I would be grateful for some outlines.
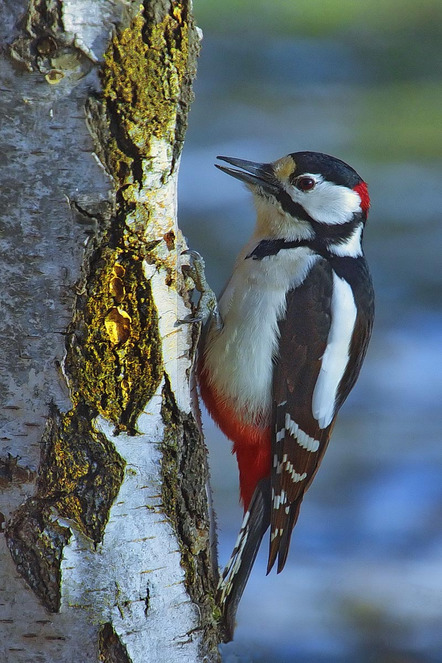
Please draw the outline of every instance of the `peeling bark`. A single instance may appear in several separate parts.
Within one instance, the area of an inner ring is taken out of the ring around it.
[[[176,322],[189,314],[188,282],[181,271],[186,245],[176,223],[176,181],[199,44],[187,1],[113,2],[106,0],[6,0],[1,10],[0,41],[3,47],[0,74],[4,169],[1,189],[3,289],[1,293],[2,309],[0,500],[0,519],[5,535],[0,537],[0,659],[17,663],[31,660],[130,662],[217,661],[219,636],[213,593],[217,574],[208,503],[206,451],[196,419],[189,383],[198,330]]]

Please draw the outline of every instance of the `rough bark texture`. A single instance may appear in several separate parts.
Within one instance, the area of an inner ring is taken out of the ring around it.
[[[176,181],[199,42],[187,1],[113,2],[106,0],[7,0],[1,7],[0,107],[3,167],[0,199],[3,288],[1,294],[0,526],[0,660],[14,663],[86,661],[129,662],[216,661],[218,636],[213,596],[217,565],[210,539],[205,448],[193,412],[189,381],[197,329],[175,322],[188,314],[187,283],[181,271],[185,243],[176,225]]]

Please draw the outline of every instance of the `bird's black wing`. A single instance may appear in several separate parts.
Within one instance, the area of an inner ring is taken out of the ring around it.
[[[273,381],[272,461],[271,476],[272,502],[268,572],[278,557],[278,573],[282,570],[286,561],[292,531],[298,517],[302,500],[318,469],[329,441],[338,410],[348,395],[358,376],[370,337],[373,315],[373,298],[370,279],[365,261],[362,257],[358,259],[337,258],[333,260],[320,259],[313,267],[302,285],[288,292],[286,315],[279,323],[280,336],[278,357],[276,357]],[[329,338],[333,318],[332,301],[335,277],[343,279],[350,285],[356,309],[356,315],[348,353],[348,359],[337,389],[333,415],[326,427],[321,428],[312,411],[313,396]]]
[[[312,413],[312,398],[326,347],[331,324],[331,303],[333,288],[332,270],[326,259],[320,259],[312,268],[304,282],[295,289],[288,291],[287,298],[286,316],[279,323],[279,348],[274,367],[273,388],[272,455],[271,480],[272,497],[270,543],[268,571],[271,569],[278,555],[278,571],[282,570],[287,556],[291,531],[296,521],[304,493],[311,482],[326,448],[331,432],[331,425],[322,431]]]

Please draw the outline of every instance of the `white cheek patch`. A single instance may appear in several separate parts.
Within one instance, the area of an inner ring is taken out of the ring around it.
[[[321,429],[326,428],[331,422],[335,413],[335,404],[338,387],[348,364],[350,344],[356,320],[357,310],[350,285],[333,271],[333,291],[331,305],[331,325],[326,349],[322,359],[322,364],[314,390],[312,402],[312,412]]]
[[[361,211],[361,201],[357,192],[347,187],[335,184],[331,182],[323,180],[321,176],[312,174],[311,176],[317,183],[313,190],[305,192],[299,190],[293,186],[287,187],[287,191],[293,200],[301,205],[309,215],[317,222],[332,225],[337,225],[346,223],[352,220],[354,214]],[[308,177],[310,174],[304,174]]]

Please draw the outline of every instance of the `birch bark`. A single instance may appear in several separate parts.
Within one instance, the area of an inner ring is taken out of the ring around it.
[[[181,271],[186,246],[176,221],[176,181],[198,50],[198,38],[187,0],[154,0],[142,3],[99,0],[4,0],[0,13],[0,106],[2,161],[0,213],[2,219],[1,250],[0,459],[0,659],[10,663],[91,661],[122,662],[218,661],[218,634],[214,601],[216,556],[210,535],[205,448],[198,427],[189,381],[198,328],[176,323],[189,313],[188,284]]]

